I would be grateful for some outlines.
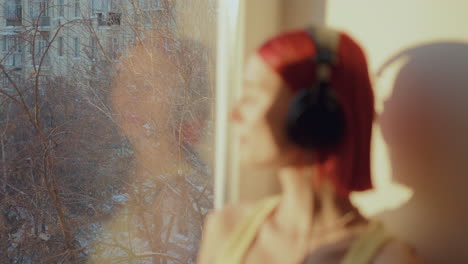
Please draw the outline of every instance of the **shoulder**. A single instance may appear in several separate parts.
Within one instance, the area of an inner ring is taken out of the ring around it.
[[[245,217],[251,213],[255,205],[255,202],[243,202],[245,203],[233,204],[227,205],[221,209],[212,211],[208,215],[205,220],[204,227],[204,236],[224,236],[231,232]]]
[[[252,210],[255,204],[250,202],[246,203],[232,205],[228,205],[221,209],[210,212],[205,219],[201,244],[197,263],[204,264],[213,264],[217,253],[225,244],[226,239],[235,228]]]
[[[382,248],[372,264],[392,264],[396,263],[403,264],[421,264],[423,263],[421,259],[414,248],[405,242],[397,239],[392,239]]]

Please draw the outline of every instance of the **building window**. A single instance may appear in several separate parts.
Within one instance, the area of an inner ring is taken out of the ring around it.
[[[108,53],[110,58],[115,60],[116,58],[117,60],[120,55],[120,47],[118,38],[114,37],[112,37],[108,39],[108,43],[109,53]]]
[[[91,38],[91,44],[90,42],[91,49],[90,53],[90,57],[93,61],[96,57],[97,43],[95,38]]]
[[[34,44],[34,49],[33,51],[33,46],[30,46],[30,49],[34,56],[34,64],[38,66],[41,62],[42,59],[44,64],[48,64],[48,54],[45,53],[48,43],[48,35],[39,35]]]
[[[121,8],[121,5],[120,0],[111,0],[110,3],[110,12],[120,12]]]
[[[80,0],[74,0],[74,17],[79,17],[81,16],[80,5]]]
[[[8,66],[19,66],[21,65],[22,55],[22,46],[18,38],[14,36],[4,36],[1,40],[3,60],[4,64]]]
[[[41,15],[42,16],[49,16],[49,4],[48,0],[44,0],[39,2],[40,6],[39,4]]]
[[[64,0],[59,0],[59,15],[60,17],[64,17],[65,13],[65,5]]]
[[[161,10],[162,8],[161,2],[162,2],[161,0],[158,0],[154,1],[154,6],[153,8],[157,10]],[[153,3],[153,1],[150,2]]]
[[[162,10],[162,1],[160,0],[149,0],[151,1],[145,0],[140,0],[139,3],[141,9],[145,11],[149,11]]]
[[[3,53],[7,53],[8,49],[7,48],[7,38],[6,36],[2,38],[2,51]]]
[[[94,17],[95,15],[96,17],[96,13],[98,13],[100,9],[98,6],[98,0],[91,0],[91,12],[90,16]]]
[[[63,54],[63,37],[58,37],[58,56],[61,56],[62,58]]]
[[[22,9],[21,2],[17,0],[8,0],[4,6],[4,15],[6,19],[6,25],[9,26],[19,26],[21,25],[22,17]]]
[[[109,0],[102,0],[101,3],[101,12],[106,13],[107,13],[111,10],[109,10],[110,6],[109,4]]]
[[[79,58],[79,48],[80,50],[79,43],[79,38],[75,37],[74,40],[74,56],[75,58]]]
[[[36,19],[39,16],[45,17],[49,16],[49,1],[47,0],[34,0],[30,2],[29,11],[30,15],[32,19]]]

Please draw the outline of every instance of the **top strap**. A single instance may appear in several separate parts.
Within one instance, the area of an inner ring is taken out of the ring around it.
[[[234,230],[229,238],[228,237],[227,245],[221,257],[216,263],[219,264],[241,264],[243,261],[248,249],[255,239],[259,229],[266,219],[278,205],[280,201],[280,196],[275,196],[259,201],[253,209],[251,214],[246,217]]]
[[[372,222],[367,232],[366,232],[356,240],[348,251],[343,260],[340,264],[369,264],[375,257],[378,251],[391,237],[390,235],[384,227],[382,223],[378,222]]]

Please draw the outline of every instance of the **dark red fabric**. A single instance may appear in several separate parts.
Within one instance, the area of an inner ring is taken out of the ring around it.
[[[366,58],[362,50],[357,43],[344,33],[340,33],[340,37],[337,52],[338,64],[333,67],[331,86],[344,110],[346,123],[346,133],[342,144],[333,150],[317,150],[319,171],[321,180],[328,178],[335,186],[339,194],[346,195],[353,191],[363,191],[372,188],[370,169],[370,145],[372,126],[374,115],[374,97],[368,73]],[[312,40],[307,32],[301,30],[280,35],[267,42],[258,49],[258,53],[269,66],[277,72],[290,89],[296,91],[308,87],[315,82],[315,65],[312,59],[316,51]]]

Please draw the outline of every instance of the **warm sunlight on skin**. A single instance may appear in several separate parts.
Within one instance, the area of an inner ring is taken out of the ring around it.
[[[280,156],[284,157],[289,155],[280,155],[280,151],[295,149],[289,143],[286,137],[284,126],[289,102],[293,95],[289,90],[284,88],[282,81],[275,72],[265,65],[262,59],[255,55],[248,60],[244,81],[243,94],[239,101],[234,104],[231,113],[231,118],[239,135],[241,147],[241,164],[250,167],[277,167],[282,165],[286,161],[276,159]],[[255,145],[255,148],[249,146]]]
[[[345,162],[346,158],[338,148],[335,161],[335,150],[306,148],[302,143],[294,143],[287,135],[287,119],[295,93],[293,88],[310,89],[284,81],[295,77],[286,75],[287,70],[309,73],[310,68],[291,68],[309,59],[309,55],[282,63],[287,64],[277,72],[270,62],[265,62],[263,50],[259,50],[257,55],[250,57],[246,69],[242,97],[234,105],[231,112],[231,119],[239,135],[241,147],[241,166],[246,169],[269,168],[274,170],[281,187],[280,195],[269,196],[259,201],[248,201],[239,204],[227,206],[210,214],[207,219],[199,254],[198,263],[309,263],[310,258],[315,263],[335,263],[339,259],[347,263],[357,263],[353,248],[357,248],[360,252],[364,244],[373,253],[363,257],[377,263],[411,263],[407,260],[414,257],[408,245],[395,239],[390,242],[383,224],[366,219],[350,201],[347,190],[359,190],[358,185],[346,185],[341,177],[344,173],[334,162]],[[343,58],[344,71],[350,70],[350,75],[336,75],[345,79],[344,83],[349,85],[348,77],[363,78],[366,83],[351,83],[349,92],[363,88],[351,94],[349,100],[353,100],[361,93],[363,100],[348,104],[351,109],[364,105],[362,109],[363,123],[350,117],[349,122],[357,122],[360,126],[363,137],[356,137],[357,142],[362,143],[363,153],[351,152],[347,155],[362,155],[365,159],[365,170],[353,170],[352,178],[363,173],[367,181],[361,189],[370,189],[368,166],[368,150],[373,113],[373,106],[371,88],[368,82],[367,69],[363,73],[353,68],[356,64],[347,63]],[[356,51],[356,61],[365,64],[358,46],[348,37],[343,35],[343,46],[350,45],[350,52]],[[304,31],[278,37],[278,43],[296,34],[304,35]],[[257,179],[255,174],[250,174],[245,182],[254,185]],[[388,251],[396,243],[402,244],[401,248]],[[323,124],[311,119],[310,124],[316,127]],[[314,160],[316,154],[325,154],[324,159]],[[304,37],[305,45],[310,45],[310,40]],[[308,74],[307,79],[315,78]],[[343,145],[353,141],[347,140]],[[394,257],[399,254],[404,257]]]
[[[279,156],[279,146],[288,146],[283,127],[289,100],[284,100],[285,97],[293,97],[290,91],[282,86],[282,81],[276,73],[268,67],[264,63],[258,56],[254,54],[247,63],[244,82],[243,94],[239,101],[233,107],[231,115],[240,138],[241,164],[247,167],[276,167],[283,162],[274,159]],[[358,206],[363,214],[368,217],[375,215],[383,211],[399,207],[411,198],[412,192],[408,187],[391,181],[391,168],[388,163],[389,158],[387,146],[383,139],[378,122],[373,126],[372,150],[372,173],[374,189],[369,191],[352,193],[350,197],[353,203]],[[395,74],[406,61],[402,60],[388,68],[374,81],[377,118],[383,107],[383,103],[390,94],[394,82]],[[279,106],[271,108],[274,103]],[[256,148],[248,148],[253,144]],[[279,144],[273,144],[276,140]]]

